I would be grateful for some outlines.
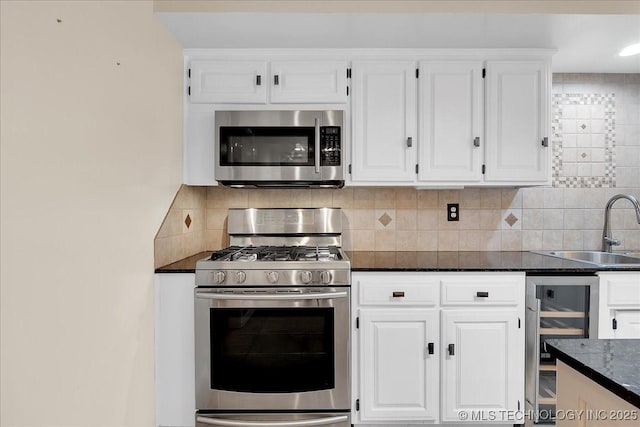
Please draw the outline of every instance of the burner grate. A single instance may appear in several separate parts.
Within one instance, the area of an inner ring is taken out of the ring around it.
[[[267,261],[337,261],[342,260],[338,247],[296,246],[263,246],[253,247],[231,246],[224,249],[214,252],[209,259],[211,261],[233,261],[244,262]]]

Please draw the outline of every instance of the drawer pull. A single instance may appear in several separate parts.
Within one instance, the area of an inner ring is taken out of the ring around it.
[[[448,347],[448,354],[451,356],[455,355],[455,344],[449,344]]]
[[[405,296],[404,291],[394,291],[392,294],[392,295],[394,298],[403,297]]]
[[[477,297],[480,298],[485,298],[489,297],[489,293],[485,291],[478,291],[476,294]]]

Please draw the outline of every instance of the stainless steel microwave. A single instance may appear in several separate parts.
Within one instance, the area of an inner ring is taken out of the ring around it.
[[[215,179],[223,185],[241,187],[331,187],[338,188],[344,186],[344,142],[343,133],[344,111],[337,110],[327,111],[215,111],[215,152],[216,158]]]

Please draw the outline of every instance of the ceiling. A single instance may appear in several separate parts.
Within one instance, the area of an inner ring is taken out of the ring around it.
[[[640,42],[640,15],[500,14],[477,14],[401,13],[379,14],[328,13],[158,12],[156,13],[184,48],[553,48],[558,50],[553,59],[553,72],[640,73],[640,55],[619,58],[618,51],[629,44]]]

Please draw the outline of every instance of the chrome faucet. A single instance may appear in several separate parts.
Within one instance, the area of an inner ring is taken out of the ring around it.
[[[634,206],[638,223],[640,224],[640,204],[634,196],[622,194],[618,194],[611,198],[606,205],[602,238],[602,252],[612,252],[612,247],[620,245],[621,241],[613,239],[611,235],[610,212],[613,205],[616,201],[623,198],[629,200]]]

